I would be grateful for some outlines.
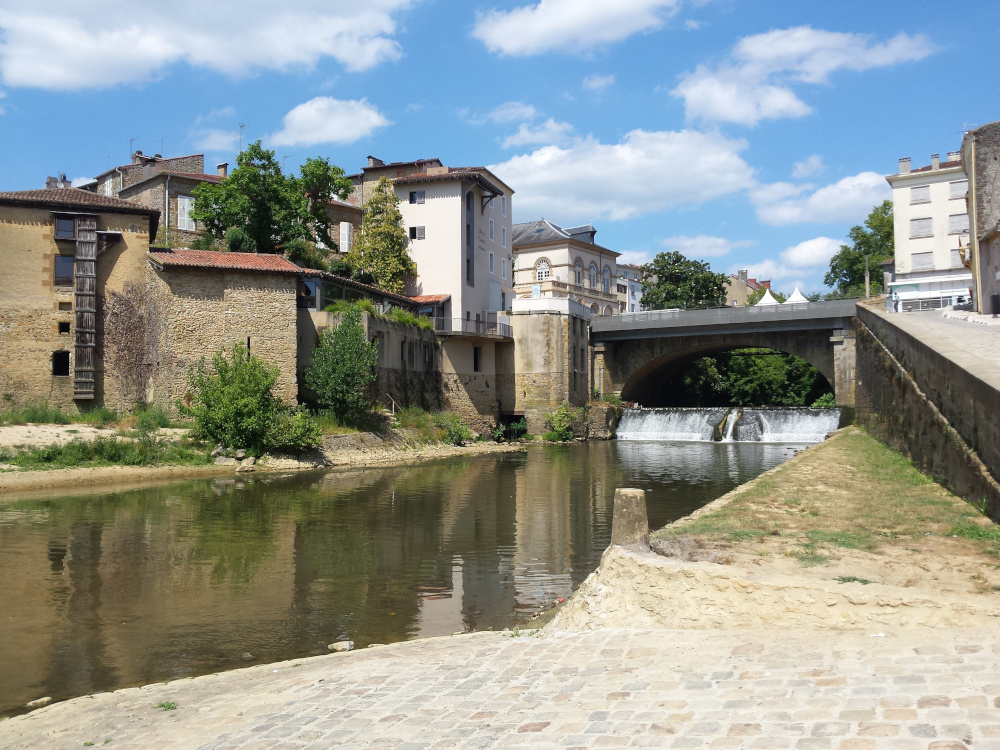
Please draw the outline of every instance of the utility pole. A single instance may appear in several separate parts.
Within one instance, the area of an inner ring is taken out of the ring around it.
[[[869,255],[865,254],[865,292],[866,299],[870,299],[870,285],[869,262]]]

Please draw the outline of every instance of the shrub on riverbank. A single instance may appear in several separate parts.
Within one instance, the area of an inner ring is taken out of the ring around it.
[[[0,412],[0,425],[52,424],[63,425],[74,423],[88,424],[98,427],[103,427],[118,421],[120,416],[113,410],[106,407],[99,407],[88,412],[70,413],[63,412],[59,406],[51,406],[46,402],[24,404],[20,407]]]
[[[406,407],[396,412],[395,417],[396,426],[403,429],[410,429],[419,432],[422,440],[426,442],[447,442],[453,445],[460,446],[474,439],[474,435],[470,428],[456,415],[445,412],[432,413],[417,407]]]
[[[190,402],[177,404],[181,413],[195,420],[194,436],[235,449],[242,448],[257,456],[268,450],[302,451],[320,445],[320,430],[305,411],[286,407],[272,392],[280,371],[250,353],[243,344],[237,343],[232,348],[229,358],[221,348],[213,357],[211,370],[203,359],[189,372]]]
[[[42,469],[69,468],[85,466],[147,466],[165,464],[203,464],[207,462],[206,450],[189,445],[158,440],[147,432],[137,438],[101,437],[89,441],[77,439],[62,445],[51,445],[40,448],[0,448],[0,463],[10,464],[22,469]]]
[[[573,439],[576,425],[586,418],[586,408],[574,408],[564,402],[555,411],[548,414],[545,419],[545,424],[548,430],[543,436],[544,440],[556,442],[565,442]]]
[[[359,307],[354,305],[344,312],[339,324],[322,332],[312,355],[312,360],[305,374],[306,383],[316,394],[317,400],[322,407],[331,411],[342,424],[352,424],[360,422],[372,411],[372,385],[376,377],[375,369],[378,358],[378,344],[366,340]]]

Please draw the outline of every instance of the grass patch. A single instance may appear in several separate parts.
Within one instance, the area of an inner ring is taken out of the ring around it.
[[[0,448],[0,463],[7,463],[26,470],[73,468],[83,466],[147,466],[169,464],[196,465],[208,463],[208,457],[204,448],[187,442],[175,443],[159,440],[149,435],[144,435],[134,439],[115,437],[99,437],[93,440],[75,439],[63,445],[52,445],[40,448]]]
[[[357,428],[353,426],[345,424],[336,417],[335,413],[331,410],[322,410],[317,412],[313,415],[313,419],[324,435],[334,435],[351,434],[359,432]]]
[[[805,567],[812,567],[829,563],[830,558],[811,549],[806,549],[795,554],[795,558]]]
[[[165,711],[172,711],[177,709],[177,704],[172,701],[162,701],[157,703],[155,707],[159,708]]]
[[[861,578],[854,576],[838,576],[835,580],[840,583],[844,584],[849,583],[859,583],[863,585],[868,585],[873,583],[873,581],[867,579]]]
[[[428,412],[418,407],[407,407],[395,412],[396,427],[418,431],[420,442],[445,442],[455,445],[462,445],[473,440],[474,436],[470,428],[456,415],[446,412]]]
[[[871,551],[877,548],[878,544],[877,540],[870,534],[821,530],[814,529],[805,532],[807,537],[814,543],[823,543],[849,549],[862,549]]]
[[[995,525],[983,526],[972,522],[968,520],[964,520],[948,530],[947,535],[967,539],[984,544],[992,550],[1000,549],[1000,527]]]

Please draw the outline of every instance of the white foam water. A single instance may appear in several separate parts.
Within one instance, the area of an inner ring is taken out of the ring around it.
[[[618,426],[617,440],[713,441],[717,426],[726,418],[725,433],[721,442],[810,443],[822,442],[829,432],[838,428],[841,410],[834,408],[791,407],[769,408],[691,408],[625,409]]]

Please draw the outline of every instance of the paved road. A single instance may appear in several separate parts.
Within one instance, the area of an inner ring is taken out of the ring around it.
[[[985,316],[978,316],[960,312],[954,312],[949,314],[957,317],[946,317],[939,311],[892,314],[890,320],[915,325],[917,333],[929,333],[935,337],[979,358],[993,366],[1000,368],[1000,320]],[[971,318],[966,321],[962,316]]]
[[[178,748],[279,750],[309,748],[501,748],[508,749],[632,747],[710,748],[933,748],[937,750],[1000,748],[1000,636],[969,631],[939,630],[899,631],[872,638],[872,631],[644,631],[608,629],[583,633],[555,632],[533,636],[484,633],[403,644],[268,666],[76,699],[0,723],[0,747],[79,748],[90,742],[115,748]],[[175,711],[155,708],[163,700],[177,703]]]

